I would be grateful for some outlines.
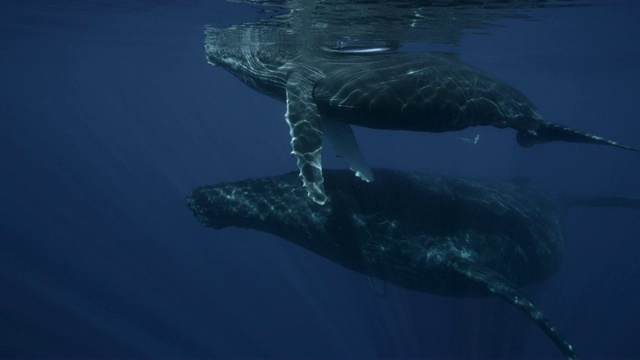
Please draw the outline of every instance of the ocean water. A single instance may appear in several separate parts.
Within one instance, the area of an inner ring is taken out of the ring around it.
[[[0,357],[145,357],[406,358],[560,358],[560,353],[534,324],[511,306],[496,298],[456,299],[409,291],[389,284],[386,298],[375,295],[382,283],[350,271],[273,236],[241,229],[210,230],[198,225],[183,200],[196,186],[279,174],[295,170],[282,103],[254,91],[223,70],[206,64],[203,47],[205,26],[226,27],[288,12],[285,1],[282,8],[244,2],[206,1],[33,1],[1,2],[0,13]],[[549,120],[640,147],[640,24],[640,5],[630,1],[603,0],[576,7],[472,10],[468,8],[440,19],[439,26],[464,23],[440,37],[420,32],[404,44],[419,51],[427,47],[459,52],[461,60],[501,78],[527,95]],[[640,304],[640,212],[626,209],[575,209],[565,223],[568,240],[561,270],[549,281],[523,290],[560,329],[582,358],[640,358]],[[553,192],[640,197],[640,154],[615,148],[557,142],[526,148],[518,147],[513,130],[481,127],[439,134],[354,128],[365,157],[373,166],[493,179],[530,177],[532,185]],[[432,10],[426,1],[405,24],[430,17]],[[327,149],[324,167],[347,167]],[[483,22],[470,25],[458,20],[466,14],[482,15]],[[459,140],[478,136],[475,146]]]

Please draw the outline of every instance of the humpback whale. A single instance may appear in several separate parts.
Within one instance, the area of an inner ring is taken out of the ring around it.
[[[610,145],[629,150],[639,149],[544,120],[529,99],[519,91],[491,75],[465,64],[454,54],[436,52],[420,53],[401,52],[397,44],[372,43],[367,47],[353,40],[354,46],[339,44],[333,47],[314,44],[313,39],[296,38],[284,29],[272,28],[257,23],[232,26],[224,29],[208,27],[205,33],[205,47],[206,59],[210,64],[224,68],[252,88],[286,103],[285,119],[290,129],[292,153],[296,158],[300,177],[310,197],[322,205],[326,200],[323,184],[321,157],[322,141],[325,134],[338,155],[345,159],[357,176],[367,181],[373,181],[373,176],[358,146],[350,125],[374,128],[432,132],[456,131],[473,126],[489,125],[500,128],[511,128],[517,130],[517,143],[526,147],[545,142],[561,141]]]
[[[326,204],[321,205],[309,198],[294,172],[278,176],[205,186],[194,190],[185,202],[202,225],[216,229],[231,227],[249,228],[273,234],[296,244],[349,269],[411,290],[456,297],[498,296],[519,309],[544,331],[567,358],[575,359],[575,351],[550,320],[521,293],[520,287],[541,282],[553,275],[559,268],[564,246],[563,217],[570,206],[611,206],[640,208],[640,200],[612,197],[553,197],[519,182],[500,182],[449,177],[374,168],[375,182],[364,182],[357,179],[347,170],[325,170],[325,188],[328,198]]]

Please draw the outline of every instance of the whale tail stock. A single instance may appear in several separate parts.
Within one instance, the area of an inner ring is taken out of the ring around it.
[[[571,209],[576,208],[615,208],[640,209],[640,198],[634,198],[618,196],[582,196],[563,193],[556,196],[556,201],[558,204],[559,215],[566,216]]]
[[[516,139],[519,145],[526,147],[530,147],[534,145],[547,142],[558,141],[593,144],[608,145],[632,151],[640,151],[640,148],[638,148],[622,144],[615,141],[570,128],[547,121],[541,121],[538,128],[534,130],[522,130],[518,131]]]
[[[569,207],[612,207],[636,209],[640,209],[640,199],[616,196],[576,196],[564,195],[565,201]]]

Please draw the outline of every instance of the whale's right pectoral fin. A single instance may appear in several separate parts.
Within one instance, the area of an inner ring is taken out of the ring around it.
[[[321,160],[322,142],[323,133],[320,114],[313,98],[313,81],[298,72],[293,72],[288,78],[286,86],[286,103],[287,109],[285,118],[290,130],[292,150],[292,155],[296,156],[299,175],[310,197],[317,203],[322,205],[328,199],[324,191]]]
[[[373,174],[369,166],[365,160],[358,145],[352,130],[349,124],[327,119],[323,119],[323,131],[332,145],[336,154],[344,159],[349,165],[351,170],[354,171],[355,175],[365,181],[369,182],[374,180]]]
[[[567,359],[576,359],[576,355],[572,345],[567,342],[557,329],[555,325],[543,314],[525,297],[521,294],[519,290],[500,274],[490,269],[480,266],[469,260],[460,259],[449,264],[457,272],[474,284],[483,288],[489,293],[497,296],[512,304],[527,315],[530,319],[538,325],[559,349]]]

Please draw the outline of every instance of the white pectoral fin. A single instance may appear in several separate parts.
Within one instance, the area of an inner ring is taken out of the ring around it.
[[[576,355],[572,345],[565,339],[554,324],[536,308],[534,304],[530,301],[513,285],[499,273],[488,268],[486,268],[466,259],[458,259],[454,261],[449,261],[447,266],[472,283],[483,288],[488,292],[501,298],[515,306],[520,310],[541,329],[568,359],[576,359]]]
[[[294,72],[288,77],[286,88],[286,100],[287,110],[285,118],[290,130],[292,153],[296,158],[301,178],[309,196],[317,203],[323,205],[328,198],[324,192],[321,160],[322,142],[323,133],[320,115],[313,97],[313,81],[298,72]]]
[[[355,172],[355,175],[365,181],[369,182],[374,180],[373,174],[369,166],[365,160],[358,145],[352,130],[349,124],[327,119],[323,119],[323,131],[332,145],[337,155],[343,158],[349,165],[351,170]]]

